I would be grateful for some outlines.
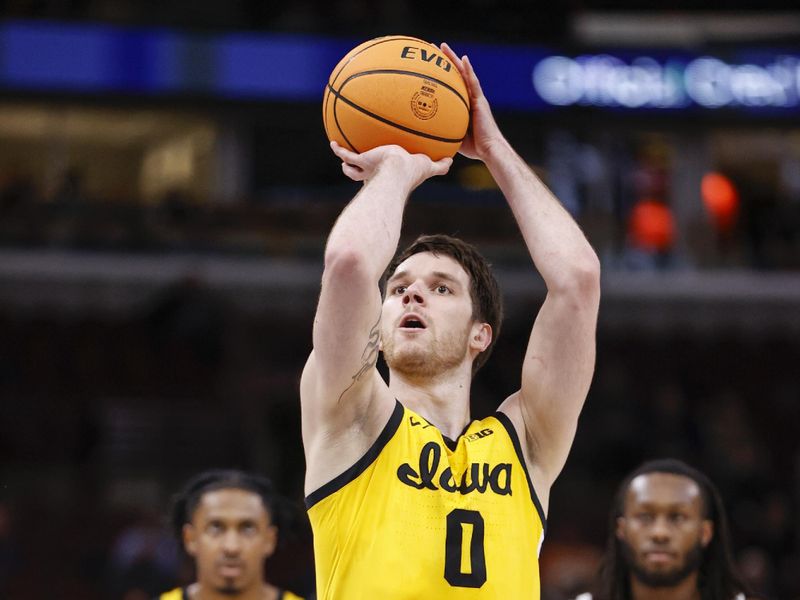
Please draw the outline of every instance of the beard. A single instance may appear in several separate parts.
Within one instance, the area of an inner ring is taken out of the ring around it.
[[[217,593],[221,595],[228,596],[237,596],[242,592],[241,588],[232,583],[227,583],[216,588]]]
[[[633,576],[643,584],[649,587],[655,588],[672,587],[681,582],[698,569],[702,563],[704,549],[699,541],[685,554],[683,564],[669,571],[652,571],[637,562],[635,552],[627,542],[621,541],[622,554]]]
[[[384,359],[390,370],[409,378],[429,378],[440,374],[456,367],[461,364],[467,355],[470,326],[468,323],[462,331],[455,332],[441,337],[435,336],[432,343],[422,342],[415,340],[405,340],[399,345],[395,343],[394,333],[392,330],[382,337]]]

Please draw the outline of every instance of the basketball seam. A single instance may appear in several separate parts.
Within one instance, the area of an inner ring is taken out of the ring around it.
[[[337,99],[342,101],[357,110],[379,121],[411,134],[428,139],[445,143],[455,143],[462,142],[464,138],[446,138],[430,134],[407,127],[393,122],[370,111],[358,105],[341,95],[329,85],[330,92],[335,95]],[[334,114],[336,117],[336,112],[334,109]],[[338,125],[338,117],[337,119],[337,127]]]
[[[348,61],[344,63],[335,75],[333,75],[327,86],[330,91],[341,73],[354,58],[369,49],[381,44],[399,40],[416,41],[428,44],[431,44],[422,39],[409,36],[388,36],[378,40],[373,43],[363,48],[351,56]],[[346,142],[349,144],[352,150],[358,152],[351,142],[350,142],[339,123],[336,111],[336,102],[334,101],[332,109],[337,128]],[[326,133],[328,135],[327,118],[327,105],[330,93],[325,95],[323,110],[323,121]]]
[[[328,130],[327,117],[327,109],[328,101],[330,94],[326,88],[324,95],[323,106],[323,123],[326,136],[330,137]]]
[[[332,109],[334,119],[337,128],[341,134],[344,141],[349,145],[351,150],[357,153],[360,153],[350,141],[343,129],[339,123],[338,114],[336,108],[336,103],[340,98],[338,94],[328,84],[328,95],[332,94],[336,97],[333,102]]]
[[[419,41],[425,43],[429,43],[419,38],[400,36],[387,36],[386,38],[375,41],[376,42],[360,50],[351,57],[350,58],[329,81],[329,86],[333,86],[335,84],[338,77],[348,64],[357,56],[369,49],[383,43],[400,40]]]
[[[393,74],[414,76],[433,81],[440,84],[452,92],[461,100],[468,112],[469,112],[469,105],[461,94],[457,90],[447,83],[437,78],[413,71],[408,71],[400,69],[372,69],[374,70],[361,71],[350,76],[343,82],[339,89],[339,93],[347,83],[353,79],[362,76],[370,74]]]

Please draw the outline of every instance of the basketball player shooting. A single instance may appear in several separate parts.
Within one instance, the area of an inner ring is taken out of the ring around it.
[[[501,402],[495,414],[480,421],[470,421],[471,378],[486,359],[497,339],[502,317],[500,292],[484,258],[468,243],[443,235],[421,237],[392,261],[398,245],[404,208],[410,192],[429,178],[447,173],[452,159],[434,160],[393,146],[383,146],[358,154],[331,143],[346,175],[364,185],[340,215],[328,238],[319,302],[313,329],[313,349],[301,377],[302,426],[306,460],[306,502],[315,537],[317,592],[319,599],[504,598],[539,598],[538,552],[543,539],[550,489],[566,460],[594,369],[596,322],[600,295],[598,259],[576,223],[506,141],[497,126],[470,61],[443,44],[440,49],[466,80],[471,100],[471,128],[459,152],[485,163],[506,198],[534,262],[547,287],[547,294],[535,320],[521,370],[520,389]],[[374,366],[381,350],[389,369],[388,385]],[[380,283],[385,270],[388,278],[381,293]]]

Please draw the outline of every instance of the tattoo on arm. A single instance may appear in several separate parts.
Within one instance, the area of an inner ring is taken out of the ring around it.
[[[362,364],[358,371],[351,377],[352,381],[350,385],[344,390],[337,401],[337,405],[341,401],[342,397],[359,381],[362,376],[373,368],[376,364],[378,359],[379,353],[380,331],[379,327],[381,318],[379,314],[378,319],[369,332],[369,337],[361,356]]]

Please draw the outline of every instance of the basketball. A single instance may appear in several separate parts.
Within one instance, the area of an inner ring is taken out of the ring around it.
[[[323,98],[323,120],[328,139],[359,153],[381,145],[396,144],[413,153],[425,153],[434,160],[452,156],[457,152],[467,131],[470,113],[469,94],[460,73],[437,46],[417,38],[404,36],[389,36],[369,40],[354,48],[337,64],[330,76]]]

